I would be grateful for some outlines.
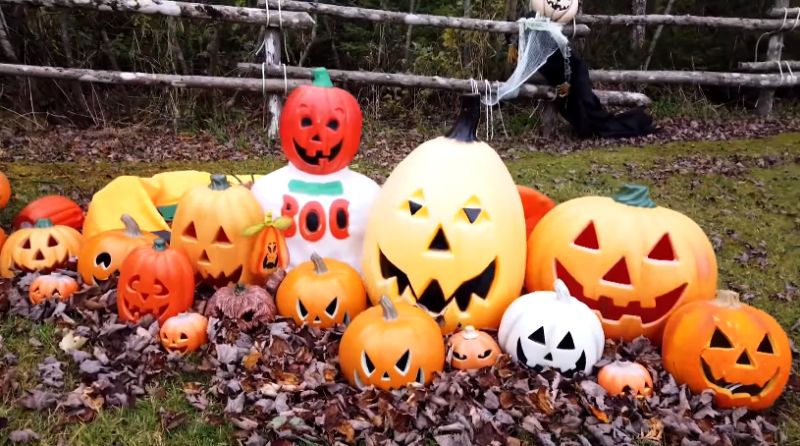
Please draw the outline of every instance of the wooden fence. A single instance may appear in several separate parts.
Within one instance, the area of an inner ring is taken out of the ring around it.
[[[104,83],[197,88],[217,88],[270,93],[269,110],[272,117],[270,131],[273,135],[277,133],[277,118],[280,112],[280,94],[310,82],[310,70],[304,67],[286,66],[281,63],[280,29],[299,30],[312,28],[315,22],[313,15],[329,15],[344,19],[419,26],[426,26],[508,34],[518,34],[519,24],[515,22],[406,13],[290,0],[260,0],[260,8],[238,7],[165,0],[0,0],[0,3],[21,4],[33,7],[52,7],[165,16],[191,19],[220,21],[267,26],[264,63],[241,62],[238,68],[244,73],[258,73],[258,77],[220,77],[90,70],[65,67],[44,67],[18,64],[0,12],[0,51],[11,63],[0,63],[0,75],[27,76]],[[789,0],[776,0],[775,7],[766,12],[769,18],[714,17],[683,15],[600,15],[578,14],[575,26],[565,26],[563,33],[572,39],[590,35],[589,25],[640,27],[645,25],[729,28],[770,33],[766,62],[741,62],[738,73],[692,71],[592,70],[589,75],[593,81],[614,84],[681,84],[755,88],[761,91],[757,107],[759,114],[767,115],[771,112],[775,89],[800,85],[800,78],[793,74],[800,62],[781,60],[784,32],[800,31],[800,8],[789,8]],[[360,71],[331,70],[331,77],[335,80],[376,85],[468,91],[475,85],[470,80],[408,74]],[[605,103],[611,105],[650,105],[648,96],[636,92],[597,90],[597,96]],[[521,89],[520,96],[552,100],[557,92],[552,86],[528,84]],[[500,83],[492,81],[492,89]]]

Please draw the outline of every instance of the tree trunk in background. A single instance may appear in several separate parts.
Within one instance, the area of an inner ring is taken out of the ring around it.
[[[770,89],[768,90],[761,90],[757,104],[757,111],[760,116],[765,117],[770,115],[773,107],[775,90]],[[784,38],[783,33],[780,32],[773,35],[769,41],[767,53],[767,61],[779,61],[781,58]],[[789,8],[789,0],[776,0],[775,4],[775,8]]]
[[[413,29],[413,25],[408,25],[406,35],[404,54],[405,64],[408,69],[410,64],[411,48],[412,35]],[[416,3],[415,0],[410,0],[409,13],[412,14],[415,12]]]
[[[2,49],[4,55],[7,59],[13,63],[16,63],[18,60],[15,52],[8,36],[7,25],[1,8],[0,11],[0,49]]]
[[[656,30],[651,41],[646,59],[642,67],[642,70],[646,70],[648,69],[653,55],[658,41],[665,25],[659,25]],[[666,6],[663,15],[670,15],[672,7],[673,7],[675,0],[669,0]]]
[[[645,25],[638,25],[633,27],[632,32],[632,48],[635,50],[639,50],[644,47],[645,39]],[[632,0],[632,15],[646,15],[647,0]]]

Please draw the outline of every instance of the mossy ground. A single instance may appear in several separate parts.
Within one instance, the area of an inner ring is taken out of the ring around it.
[[[627,181],[651,186],[651,197],[659,204],[685,213],[700,224],[717,245],[720,274],[719,287],[737,289],[753,299],[751,303],[773,314],[789,333],[797,345],[800,335],[794,326],[800,319],[799,295],[791,301],[780,300],[779,293],[786,293],[787,285],[800,286],[800,134],[785,134],[765,139],[710,143],[702,142],[649,147],[587,150],[566,155],[529,153],[507,163],[518,184],[534,186],[559,201],[590,194],[609,194]],[[184,383],[203,378],[187,376],[180,379],[153,384],[150,394],[131,409],[102,411],[91,423],[61,424],[56,414],[32,412],[16,408],[13,398],[0,399],[0,416],[8,419],[9,425],[0,432],[0,444],[10,430],[30,428],[42,435],[42,444],[55,445],[60,439],[71,445],[123,444],[128,445],[215,445],[233,443],[231,427],[200,416],[184,399],[182,390]],[[10,178],[15,194],[8,207],[0,213],[3,227],[9,229],[11,219],[23,204],[45,193],[66,193],[88,198],[91,194],[117,175],[130,174],[147,176],[164,170],[189,169],[240,174],[269,172],[280,164],[275,159],[256,162],[182,163],[17,163],[0,165]],[[66,360],[57,346],[58,338],[53,328],[6,316],[0,325],[6,348],[19,356],[17,380],[23,389],[34,387],[36,380],[36,365],[49,354]],[[781,414],[781,426],[790,444],[800,444],[800,397],[786,394],[773,409]],[[187,421],[169,432],[162,426],[159,412],[162,408],[169,411],[188,413]],[[388,169],[359,164],[355,169],[369,174],[386,175]],[[44,345],[35,349],[29,342],[32,337]],[[68,369],[66,378],[68,389],[74,376]]]

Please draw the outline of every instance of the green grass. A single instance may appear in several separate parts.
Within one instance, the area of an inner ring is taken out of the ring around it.
[[[719,253],[720,288],[732,288],[754,295],[752,303],[773,314],[787,330],[800,319],[800,304],[775,299],[789,282],[800,285],[800,143],[800,134],[786,134],[766,139],[712,143],[700,142],[648,147],[589,150],[566,155],[531,153],[507,164],[518,183],[536,187],[558,201],[589,194],[611,194],[624,182],[642,183],[651,187],[652,198],[659,204],[683,212],[699,223],[711,237],[722,241]],[[149,395],[133,408],[105,410],[92,422],[59,424],[59,415],[31,412],[16,408],[12,401],[0,401],[0,417],[7,417],[10,424],[6,431],[28,427],[43,435],[42,444],[56,444],[60,438],[72,445],[107,444],[138,445],[211,445],[231,443],[233,430],[230,426],[213,424],[185,402],[182,392],[184,381],[194,381],[198,377],[183,377],[154,384]],[[163,170],[196,168],[211,172],[244,173],[265,173],[279,166],[274,160],[235,163],[68,163],[53,165],[17,162],[0,166],[10,176],[16,195],[0,219],[7,230],[12,216],[26,202],[47,191],[89,195],[116,176],[122,174],[149,175]],[[19,355],[18,378],[22,388],[33,388],[37,379],[36,365],[49,354],[69,363],[56,345],[60,337],[55,328],[7,316],[0,325],[7,349]],[[800,396],[784,395],[774,410],[781,414],[781,427],[788,439],[788,444],[800,445]],[[188,414],[186,422],[168,433],[161,428],[159,408]],[[754,261],[744,264],[737,260],[751,246],[762,244],[767,254],[767,264],[762,268]],[[734,168],[741,162],[740,175],[729,176],[706,172],[696,168],[717,163]],[[387,173],[385,169],[363,164],[356,169],[368,173]],[[40,348],[31,348],[28,338],[35,338],[44,345]],[[790,330],[790,337],[800,346],[800,333]],[[74,383],[69,369],[67,375],[68,389]],[[759,161],[764,159],[777,160],[774,164]]]

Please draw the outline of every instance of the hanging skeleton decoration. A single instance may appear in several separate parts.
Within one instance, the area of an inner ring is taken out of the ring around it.
[[[525,83],[545,64],[549,57],[557,51],[561,52],[564,60],[565,82],[558,87],[559,96],[566,96],[569,90],[570,68],[569,60],[570,54],[569,41],[563,33],[564,24],[572,21],[577,13],[579,0],[530,0],[530,12],[535,16],[519,19],[519,36],[517,64],[516,68],[507,81],[499,86],[496,96],[487,98],[484,102],[488,105],[495,105],[504,99],[513,99],[518,95],[519,89]]]

